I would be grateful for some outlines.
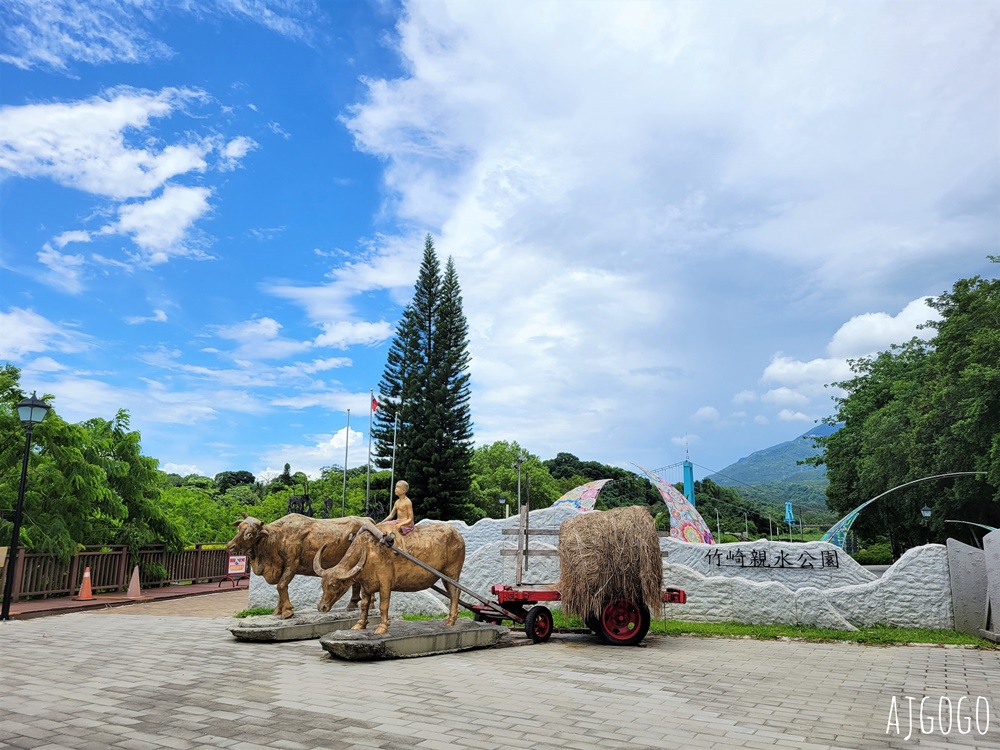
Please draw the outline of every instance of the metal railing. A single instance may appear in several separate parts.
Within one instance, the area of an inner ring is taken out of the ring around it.
[[[30,598],[45,598],[72,595],[79,593],[85,570],[90,568],[91,584],[93,593],[127,590],[132,572],[128,551],[125,546],[86,548],[66,562],[49,555],[30,553],[19,553],[13,589],[12,602]],[[140,585],[144,588],[173,584],[221,581],[228,573],[228,552],[223,548],[207,548],[200,544],[177,553],[169,551],[162,545],[143,547],[138,554]],[[6,560],[0,560],[0,565],[6,565]],[[4,576],[12,572],[3,569]]]

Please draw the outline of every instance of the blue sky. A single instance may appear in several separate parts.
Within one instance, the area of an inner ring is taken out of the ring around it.
[[[616,465],[666,466],[691,455],[702,474],[804,432],[833,411],[831,383],[848,375],[846,361],[910,339],[933,313],[923,302],[966,275],[994,275],[1000,226],[1000,6],[992,2],[638,2],[323,2],[224,0],[200,3],[7,0],[0,9],[0,360],[23,368],[22,388],[52,393],[61,415],[75,421],[128,409],[148,453],[176,472],[317,470],[344,461],[347,408],[351,409],[349,466],[366,461],[369,389],[377,386],[400,312],[412,293],[426,232],[434,235],[440,258],[455,257],[470,326],[472,407],[476,444],[514,440],[544,460],[562,451]]]

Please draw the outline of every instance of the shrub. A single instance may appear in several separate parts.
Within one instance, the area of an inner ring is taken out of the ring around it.
[[[888,542],[884,542],[873,544],[860,550],[851,556],[860,564],[865,565],[888,565],[892,564],[893,560],[890,546]]]

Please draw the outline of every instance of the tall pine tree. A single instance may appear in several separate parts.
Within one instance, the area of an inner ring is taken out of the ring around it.
[[[424,254],[412,301],[405,309],[390,347],[379,390],[382,397],[373,427],[376,465],[388,469],[393,462],[393,448],[395,443],[395,477],[409,482],[416,516],[441,520],[477,520],[479,512],[470,500],[472,439],[469,400],[469,382],[468,325],[462,309],[461,292],[453,261],[449,258],[443,279],[431,236],[425,238]]]

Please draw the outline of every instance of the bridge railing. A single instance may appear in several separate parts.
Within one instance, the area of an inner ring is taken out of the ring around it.
[[[84,548],[67,562],[50,555],[23,552],[18,555],[17,571],[8,571],[8,560],[0,559],[4,576],[11,574],[15,575],[12,601],[73,595],[79,592],[85,570],[90,569],[92,591],[96,593],[127,590],[132,574],[128,550],[125,546]],[[164,545],[155,545],[142,548],[138,554],[140,585],[145,588],[182,583],[219,582],[228,574],[228,552],[219,545],[198,545],[180,552],[168,551]]]

